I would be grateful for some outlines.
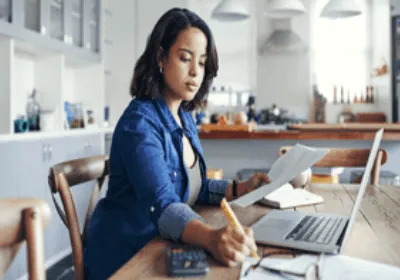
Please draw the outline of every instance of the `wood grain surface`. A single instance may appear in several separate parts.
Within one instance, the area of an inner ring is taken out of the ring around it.
[[[235,140],[280,140],[284,139],[291,140],[373,140],[375,135],[376,130],[372,131],[341,130],[328,131],[320,130],[301,131],[297,130],[272,130],[248,132],[244,131],[223,131],[199,132],[200,139]],[[400,131],[385,131],[382,138],[385,141],[400,141]]]
[[[344,246],[343,254],[354,257],[400,266],[400,188],[388,186],[369,186],[367,190],[353,228]],[[111,279],[168,279],[166,269],[166,252],[171,243],[167,241],[156,238],[147,245],[118,271]],[[344,215],[350,215],[358,189],[358,185],[326,184],[315,184],[307,187],[312,192],[322,196],[326,200],[324,204],[295,208],[296,211],[313,213],[318,212],[326,212]],[[213,258],[209,257],[210,270],[206,277],[195,278],[191,277],[185,279],[210,279],[227,280],[238,279],[241,267],[229,268],[216,262]],[[240,222],[245,226],[251,226],[272,209],[256,204],[246,208],[232,207]],[[202,206],[194,208],[209,224],[219,227],[226,225],[227,221],[219,208],[214,206]],[[258,252],[261,256],[265,251],[275,250],[275,248],[258,245]]]

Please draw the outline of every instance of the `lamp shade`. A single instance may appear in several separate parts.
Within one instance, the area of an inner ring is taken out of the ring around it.
[[[238,0],[222,0],[216,7],[213,11],[212,14],[212,18],[222,21],[239,21],[247,19],[250,15],[248,10],[246,6],[243,5],[242,1]]]
[[[321,17],[332,18],[330,19],[341,18],[346,18],[356,16],[361,14],[362,13],[360,9],[356,3],[352,0],[330,0],[327,4],[323,9],[321,13]]]
[[[292,18],[292,17],[304,14],[306,10],[304,5],[303,4],[300,0],[270,0],[267,5],[267,9],[266,10],[265,15],[271,18]]]

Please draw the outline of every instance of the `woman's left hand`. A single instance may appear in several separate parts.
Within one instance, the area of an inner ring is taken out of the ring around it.
[[[267,174],[263,173],[254,173],[248,180],[240,182],[238,185],[238,188],[239,196],[243,195],[265,184],[267,184],[271,182]]]

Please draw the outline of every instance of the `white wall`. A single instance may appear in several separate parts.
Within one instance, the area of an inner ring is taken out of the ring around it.
[[[13,130],[13,120],[11,116],[11,112],[13,104],[11,104],[11,99],[9,93],[13,91],[14,83],[12,83],[11,78],[14,64],[13,62],[14,52],[13,41],[8,39],[0,38],[0,70],[2,74],[0,76],[0,111],[2,115],[0,119],[0,134],[5,133],[11,133]]]
[[[310,45],[308,54],[295,54],[291,55],[283,54],[266,54],[258,56],[257,71],[257,107],[261,108],[275,103],[302,117],[310,117],[310,113],[312,98],[311,86],[313,82],[313,59],[311,51],[313,32],[312,25],[314,22],[311,16],[315,9],[316,0],[302,0],[307,10],[306,14],[296,17],[292,21],[292,29],[304,40]],[[389,0],[364,0],[371,1],[372,9],[369,26],[372,49],[371,56],[371,61],[367,64],[371,69],[366,70],[372,72],[372,68],[379,66],[383,56],[390,65],[390,33]],[[378,99],[378,103],[374,106],[365,106],[365,108],[355,108],[356,111],[381,111],[385,112],[389,120],[391,119],[391,101],[390,74],[384,77],[371,80],[371,84],[377,88],[379,94]],[[272,21],[263,16],[264,5],[264,1],[257,1],[258,38],[259,44],[272,33]],[[337,120],[334,115],[332,120]],[[335,114],[338,112],[330,112],[330,113]]]
[[[28,97],[32,92],[35,87],[35,63],[31,57],[26,57],[22,55],[16,55],[15,58],[15,69],[17,78],[13,80],[15,91],[14,91],[17,96],[16,100],[19,102],[13,102],[11,110],[12,114],[12,119],[16,119],[17,115],[22,115],[26,118],[26,108]],[[39,91],[37,94],[40,95]]]
[[[149,0],[121,1],[108,1],[108,5],[112,5],[114,16],[106,23],[107,33],[115,39],[111,51],[107,51],[106,45],[106,68],[113,68],[111,76],[106,77],[107,104],[111,105],[111,120],[115,123],[130,99],[128,92],[134,64],[139,56],[143,51],[148,37],[158,18],[168,9],[174,7],[186,7],[199,14],[210,26],[215,38],[220,60],[220,70],[214,84],[219,85],[230,85],[237,89],[254,89],[257,95],[257,108],[270,107],[274,102],[279,106],[284,107],[301,117],[309,117],[312,98],[311,88],[312,82],[312,57],[309,52],[304,54],[259,54],[257,48],[272,32],[273,22],[263,15],[266,1],[262,0],[242,1],[247,5],[252,15],[249,20],[235,23],[226,23],[217,21],[211,18],[212,11],[220,0],[171,0],[167,1]],[[390,39],[389,0],[364,0],[372,1],[373,11],[371,18],[371,39],[373,43],[372,60],[372,66],[378,66],[383,55],[390,64]],[[302,0],[308,11],[303,15],[293,19],[291,24],[294,31],[310,45],[312,34],[312,19],[310,15],[317,0]],[[372,81],[378,87],[380,106],[376,109],[385,112],[391,118],[390,78],[386,78]]]
[[[274,103],[289,110],[291,112],[301,117],[308,117],[309,105],[311,102],[311,91],[310,58],[309,53],[301,54],[276,54],[267,53],[257,55],[257,108],[269,107]],[[258,46],[260,46],[264,40],[273,32],[273,21],[263,15],[263,11],[265,10],[264,1],[256,1],[257,6]],[[293,19],[291,24],[293,31],[297,33],[299,37],[307,42],[310,42],[310,21],[309,12]],[[308,10],[313,0],[308,1],[302,0],[305,6]]]
[[[189,0],[170,0],[166,1],[152,0],[136,0],[135,12],[136,24],[136,31],[135,35],[136,41],[136,54],[135,59],[139,58],[139,57],[144,51],[148,36],[149,36],[158,19],[168,10],[174,7],[185,8],[189,8]]]
[[[390,73],[392,68],[391,61],[391,28],[390,5],[390,0],[372,0],[372,13],[371,17],[372,23],[372,46],[373,50],[372,57],[372,68],[380,67],[384,61],[388,65],[389,73],[385,76],[373,78],[371,81],[375,88],[377,93],[378,105],[379,110],[385,112],[389,121],[391,121],[392,115],[392,100],[391,77]]]
[[[252,16],[244,21],[234,22],[222,22],[212,18],[212,12],[219,3],[219,0],[191,0],[189,8],[198,14],[209,26],[214,36],[219,58],[219,70],[217,78],[213,81],[215,86],[230,86],[235,90],[255,90],[257,83],[257,68],[256,47],[257,21],[256,17]],[[252,15],[256,13],[255,0],[241,2],[246,5]]]
[[[122,0],[114,1],[108,0],[105,8],[111,11],[112,15],[104,15],[104,40],[111,42],[108,44],[104,44],[104,59],[105,75],[104,79],[105,95],[105,105],[110,106],[110,124],[116,124],[123,111],[131,100],[129,92],[130,81],[132,77],[134,65],[136,58],[136,40],[135,36],[136,32],[137,8],[135,7],[137,0]]]

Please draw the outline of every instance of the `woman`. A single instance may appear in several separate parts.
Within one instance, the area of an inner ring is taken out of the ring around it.
[[[89,227],[85,253],[86,275],[88,279],[105,279],[118,269],[151,240],[157,235],[173,240],[202,246],[222,263],[231,266],[241,263],[251,250],[256,248],[252,233],[248,228],[243,235],[231,226],[214,228],[204,223],[201,217],[191,209],[191,205],[198,203],[218,204],[223,197],[230,199],[248,192],[269,180],[265,174],[255,174],[249,180],[238,183],[236,192],[231,181],[223,180],[211,180],[206,178],[206,166],[196,128],[190,112],[203,103],[206,99],[209,88],[218,71],[218,58],[212,34],[205,22],[195,14],[185,9],[174,8],[168,11],[159,19],[150,36],[145,50],[135,66],[130,92],[134,98],[130,103],[117,124],[113,137],[110,158],[110,180],[106,197],[99,202],[93,215]]]

